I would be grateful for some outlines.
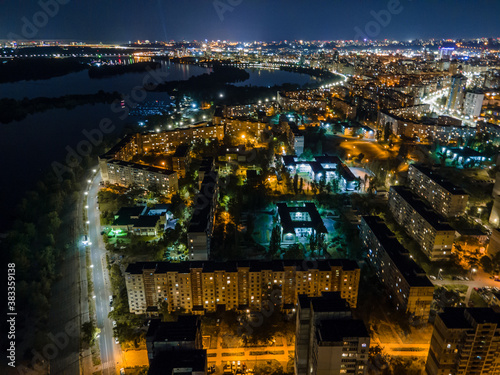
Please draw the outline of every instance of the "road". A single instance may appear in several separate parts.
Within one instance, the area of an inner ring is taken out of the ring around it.
[[[335,135],[339,142],[339,146],[344,152],[346,160],[350,160],[355,157],[357,157],[361,152],[364,156],[363,163],[375,160],[384,160],[397,154],[392,149],[388,149],[374,140],[360,139],[356,137],[351,137],[340,135]]]
[[[430,109],[435,112],[439,115],[444,115],[452,117],[461,120],[463,124],[468,126],[475,127],[476,123],[471,119],[467,118],[460,113],[453,111],[453,113],[448,112],[446,106],[440,105],[435,102],[443,96],[449,95],[449,88],[445,88],[430,94],[423,99],[422,98],[422,102],[430,105]]]
[[[469,301],[471,293],[474,288],[479,288],[487,286],[494,287],[500,287],[500,282],[497,282],[492,279],[489,279],[490,275],[479,270],[473,275],[473,280],[466,281],[454,280],[447,278],[443,280],[435,280],[431,282],[436,286],[447,285],[465,285],[469,287],[466,294],[465,303],[467,305]]]
[[[102,239],[99,212],[97,208],[97,192],[98,194],[101,179],[98,173],[89,184],[86,206],[88,214],[88,229],[91,253],[91,259],[93,275],[93,281],[95,300],[97,326],[100,330],[99,342],[102,366],[102,375],[108,375],[115,374],[119,371],[121,360],[121,352],[120,345],[116,344],[114,340],[112,323],[108,316],[110,309],[110,302],[109,298],[112,294],[109,276],[106,264],[106,250]]]

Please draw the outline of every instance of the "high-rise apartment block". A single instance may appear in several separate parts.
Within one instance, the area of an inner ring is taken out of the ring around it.
[[[362,375],[366,373],[370,338],[363,321],[353,319],[349,304],[341,298],[339,292],[324,292],[320,297],[309,297],[305,295],[299,295],[296,319],[295,364],[295,375],[322,375],[353,374]]]
[[[276,304],[283,308],[294,308],[297,302],[297,295],[319,296],[322,292],[338,291],[351,307],[356,307],[360,274],[360,269],[355,261],[342,259],[333,260],[303,261],[286,260],[266,262],[262,261],[215,262],[214,261],[173,263],[165,262],[144,262],[128,264],[125,276],[130,312],[136,314],[157,313],[159,304],[166,303],[169,311],[183,311],[198,314],[215,311],[219,306],[229,310],[259,310],[270,303]]]
[[[465,211],[467,206],[469,195],[461,188],[456,186],[431,169],[420,165],[411,164],[409,168],[408,173],[408,180],[411,190],[421,198],[427,201],[434,210],[445,217],[450,217],[462,215]]]
[[[434,291],[434,286],[427,277],[424,270],[412,259],[407,249],[402,246],[381,218],[377,216],[362,216],[360,227],[360,236],[361,240],[368,250],[368,259],[373,266],[380,280],[385,286],[390,298],[398,310],[411,314],[414,318],[418,318],[425,322],[428,320]]]
[[[444,312],[437,315],[435,322],[425,369],[427,375],[476,375],[500,375],[500,314],[489,308],[445,308]]]
[[[449,259],[455,236],[455,231],[449,224],[445,218],[426,206],[425,202],[417,196],[408,188],[401,186],[391,186],[389,194],[389,208],[397,223],[405,228],[408,234],[419,243],[423,251],[431,261],[444,260]]]
[[[194,200],[194,211],[189,224],[187,232],[187,240],[189,255],[189,259],[193,261],[204,260],[208,260],[210,255],[211,243],[212,236],[215,223],[215,212],[217,207],[218,197],[218,173],[214,171],[209,171],[208,173],[204,173],[204,177],[201,183],[199,193]]]
[[[456,74],[451,77],[451,83],[448,100],[447,105],[447,110],[457,110],[461,108],[463,103],[465,86],[467,81],[467,79],[464,75],[460,74]]]

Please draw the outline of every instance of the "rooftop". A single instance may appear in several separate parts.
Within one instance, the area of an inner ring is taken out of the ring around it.
[[[198,349],[196,350],[188,350],[166,351],[159,353],[156,358],[150,360],[149,366],[148,375],[167,375],[192,374],[193,372],[202,373],[206,373],[207,355],[206,350]]]
[[[368,226],[388,255],[392,260],[402,275],[410,286],[421,287],[433,287],[433,285],[427,277],[424,270],[414,261],[410,257],[408,250],[396,239],[394,234],[379,216],[362,216],[362,221]]]
[[[161,174],[168,176],[176,173],[175,171],[164,169],[162,168],[135,163],[123,161],[121,160],[113,159],[108,161],[108,164],[112,164],[124,167],[128,167],[131,168],[140,169],[144,171],[149,172]]]
[[[146,336],[146,341],[177,342],[181,341],[186,342],[194,342],[196,339],[199,323],[198,317],[194,316],[179,316],[178,321],[172,322],[163,322],[158,319],[151,320]]]
[[[280,272],[284,272],[285,267],[294,267],[297,271],[311,269],[318,269],[324,271],[330,270],[334,267],[340,267],[345,271],[351,271],[359,269],[358,265],[354,260],[342,259],[330,259],[328,260],[316,260],[313,264],[309,264],[303,260],[277,260],[269,261],[249,260],[221,262],[213,261],[197,261],[176,263],[164,262],[143,262],[131,263],[127,266],[126,273],[135,274],[141,274],[145,272],[165,273],[170,272],[188,273],[193,269],[200,269],[204,272],[214,272],[218,271],[233,272],[237,272],[238,268],[248,268],[250,272],[269,271]]]
[[[321,233],[325,233],[327,232],[326,228],[320,215],[316,208],[315,204],[310,202],[306,202],[299,206],[289,206],[285,203],[281,202],[276,204],[278,209],[278,213],[280,218],[281,225],[285,233],[295,233],[295,228],[313,228],[317,231]],[[301,212],[309,214],[311,221],[303,221],[293,220],[290,214],[293,213]]]
[[[327,320],[322,320],[319,325],[316,336],[321,345],[331,342],[343,342],[349,338],[364,338],[368,339],[370,337],[368,333],[365,325],[362,320],[348,319],[344,320],[336,319],[329,319]]]
[[[448,329],[473,329],[473,323],[491,323],[500,325],[500,313],[496,313],[493,309],[489,308],[445,308],[443,312],[438,315]]]

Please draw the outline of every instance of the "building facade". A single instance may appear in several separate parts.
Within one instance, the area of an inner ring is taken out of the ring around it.
[[[408,175],[408,182],[411,190],[421,198],[427,201],[434,210],[446,217],[452,217],[464,214],[467,206],[469,195],[463,189],[456,186],[429,168],[422,166],[413,164],[409,166]]]
[[[402,186],[391,186],[389,193],[389,208],[397,223],[405,228],[408,234],[419,243],[423,251],[431,261],[446,260],[450,258],[455,236],[455,231],[449,224],[446,219],[429,208],[419,197],[412,193],[410,189]]]
[[[427,375],[467,375],[471,374],[484,375],[500,375],[500,318],[500,314],[489,308],[445,308],[444,312],[437,315],[435,322],[425,369]]]
[[[309,297],[305,295],[299,295],[297,308],[296,323],[295,357],[294,366],[296,375],[326,375],[351,374],[364,375],[367,369],[368,355],[370,343],[370,338],[364,323],[360,320],[353,319],[349,304],[341,298],[338,292],[325,292],[319,297]]]
[[[187,238],[189,255],[189,259],[193,261],[204,260],[208,260],[210,255],[211,240],[215,223],[215,216],[219,194],[218,191],[218,176],[217,172],[211,171],[205,174],[200,186],[200,190],[194,201],[194,211],[189,224],[187,232]]]
[[[155,167],[114,159],[110,160],[100,159],[100,165],[101,175],[105,184],[115,184],[127,187],[132,185],[148,189],[157,189],[167,194],[174,194],[178,189],[178,177],[175,171]]]
[[[217,307],[223,307],[227,310],[259,310],[270,303],[276,304],[281,308],[291,308],[296,305],[298,293],[310,296],[319,296],[322,292],[337,291],[352,307],[356,307],[360,274],[360,270],[356,262],[344,259],[312,261],[274,261],[270,262],[256,261],[227,262],[221,263],[211,261],[174,263],[162,262],[144,262],[129,264],[125,272],[125,276],[130,312],[137,314],[154,313],[162,303],[167,303],[169,311],[181,311],[199,314],[216,311]]]
[[[380,280],[384,285],[396,309],[407,313],[427,323],[429,317],[431,304],[433,300],[434,286],[427,277],[424,270],[411,259],[409,252],[399,242],[380,217],[376,216],[361,216],[360,237],[364,245],[368,250],[367,258],[373,266]]]

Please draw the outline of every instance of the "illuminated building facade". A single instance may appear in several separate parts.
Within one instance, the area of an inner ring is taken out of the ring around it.
[[[368,259],[375,269],[378,277],[385,286],[396,309],[408,313],[424,322],[428,321],[431,304],[433,300],[434,287],[427,277],[424,270],[413,261],[407,249],[402,246],[380,217],[376,216],[362,216],[360,230],[360,239],[368,250]]]
[[[467,375],[471,374],[486,375],[500,375],[500,318],[500,314],[489,308],[445,308],[444,312],[437,315],[435,322],[425,369],[427,375]]]
[[[178,177],[176,172],[170,170],[113,159],[111,160],[104,160],[100,159],[100,167],[101,173],[104,183],[109,184],[115,184],[127,187],[132,185],[148,189],[156,189],[167,194],[172,194],[178,190]]]
[[[463,189],[456,186],[429,168],[422,166],[413,164],[409,166],[408,175],[408,180],[411,190],[421,198],[426,200],[432,207],[435,211],[440,213],[446,217],[452,217],[464,214],[467,206],[469,196]]]
[[[198,314],[215,311],[219,307],[223,307],[227,310],[258,310],[272,303],[277,304],[280,308],[291,309],[296,307],[298,294],[305,294],[309,296],[319,296],[322,292],[337,291],[352,307],[356,307],[360,274],[360,269],[355,261],[342,259],[333,260],[303,261],[283,260],[266,262],[258,261],[219,262],[207,261],[174,263],[164,262],[144,262],[128,264],[125,276],[130,312],[136,314],[157,313],[159,304],[163,302],[167,303],[169,311],[182,311]]]
[[[295,355],[294,367],[296,375],[311,375],[355,374],[360,375],[366,374],[370,341],[370,337],[362,320],[353,319],[349,304],[341,298],[338,292],[324,292],[320,297],[309,297],[305,295],[299,295],[298,300],[296,320]]]
[[[448,223],[445,218],[433,211],[419,198],[407,188],[402,186],[391,186],[389,193],[389,208],[397,223],[404,227],[408,234],[419,243],[423,251],[431,261],[446,260],[450,258],[455,235],[455,231]]]

